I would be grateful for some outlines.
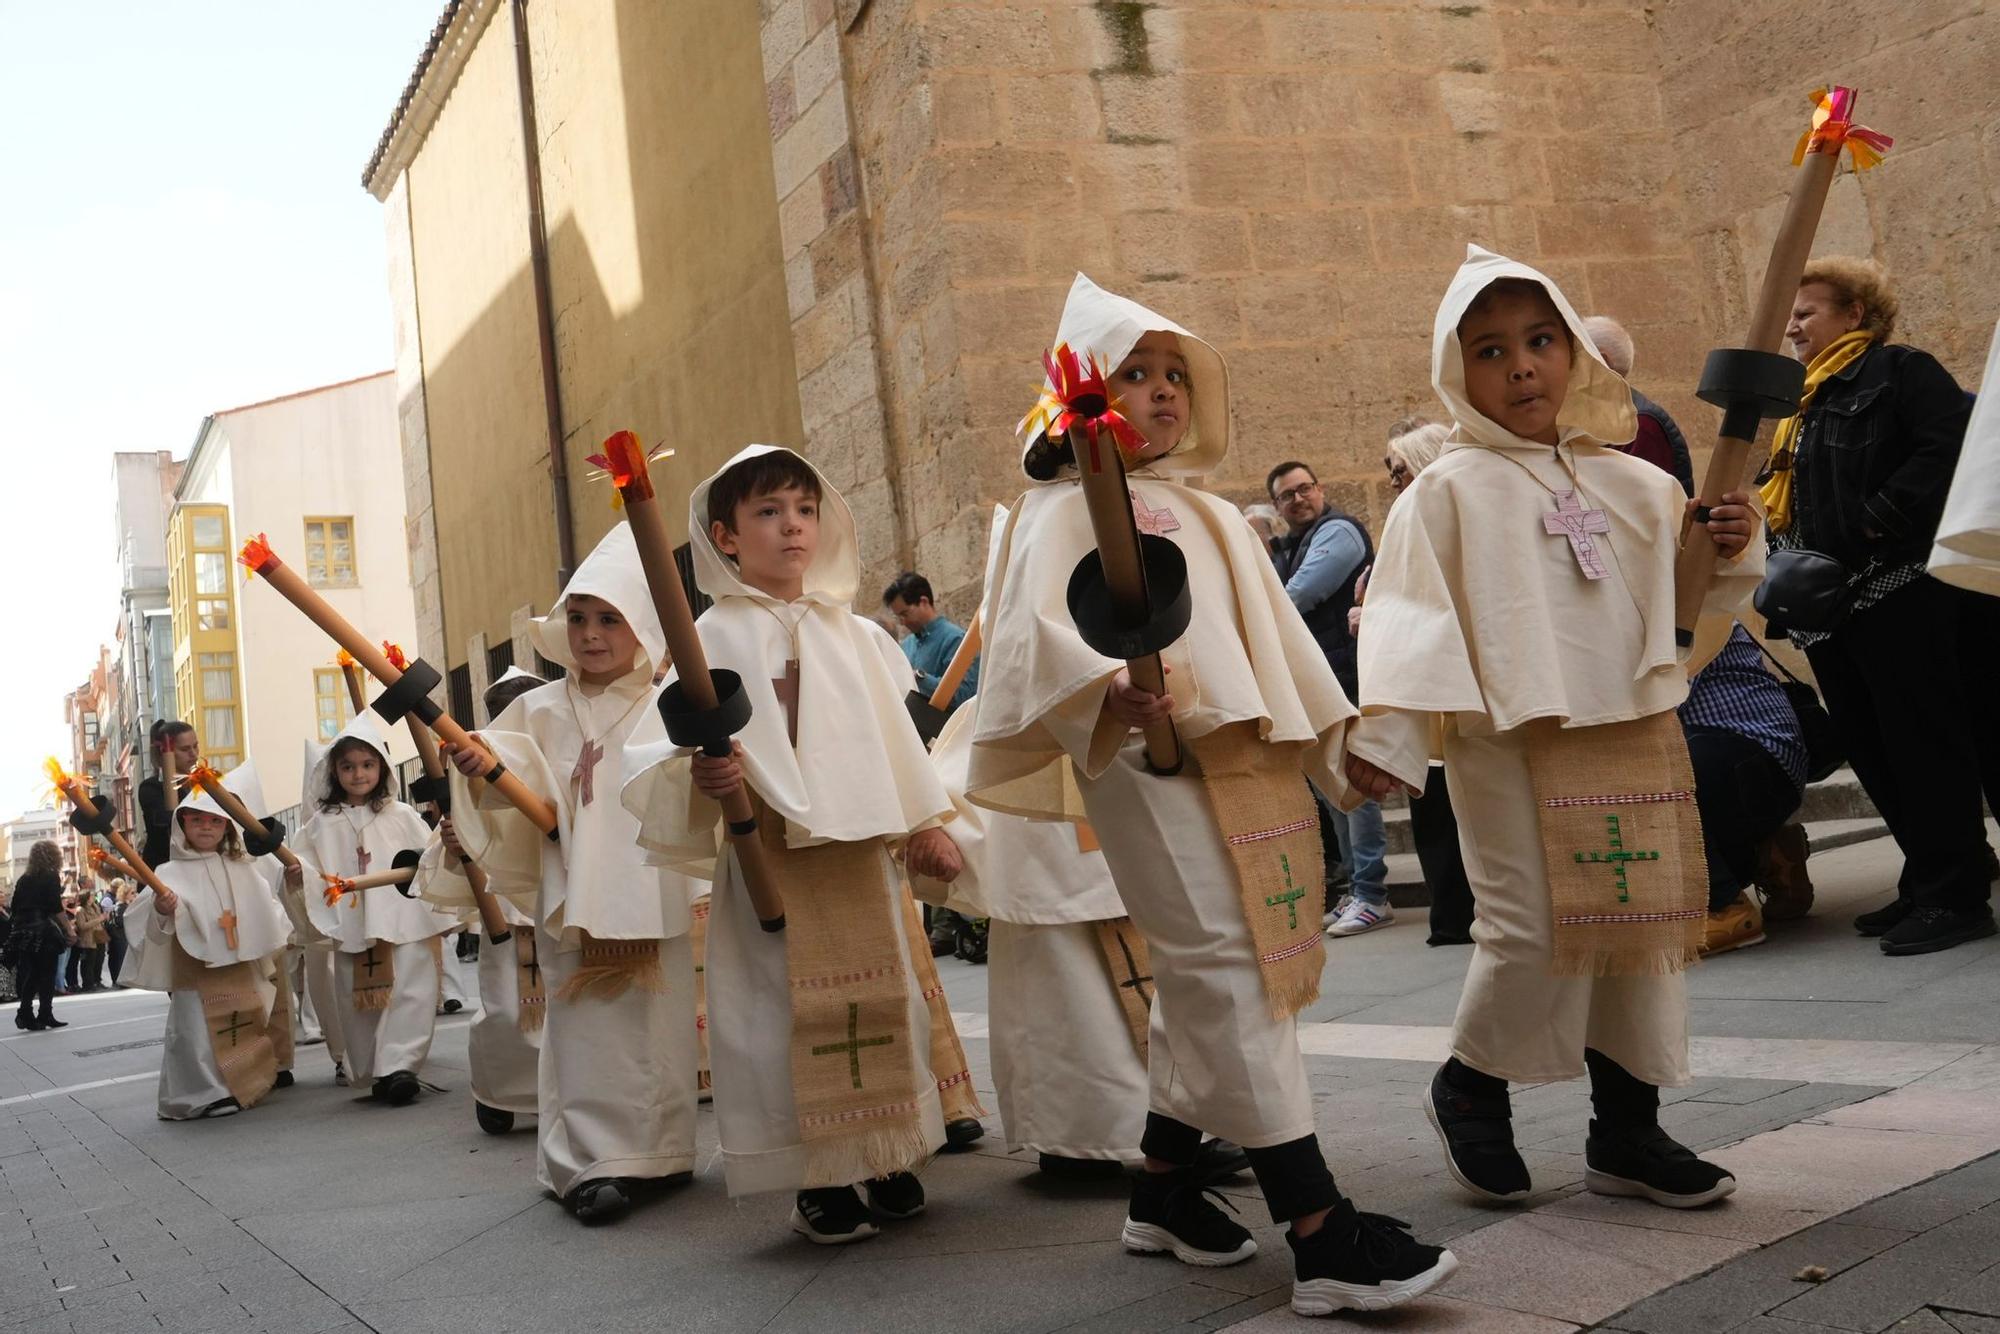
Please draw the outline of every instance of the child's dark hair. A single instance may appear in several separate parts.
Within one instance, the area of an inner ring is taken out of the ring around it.
[[[1561,312],[1548,288],[1535,280],[1517,277],[1502,277],[1491,282],[1474,297],[1459,320],[1456,332],[1462,337],[1464,327],[1467,321],[1484,312],[1500,297],[1510,296],[1544,300],[1556,314],[1564,338],[1574,353],[1575,339],[1567,321],[1561,318]]]
[[[361,749],[377,757],[379,768],[377,783],[367,796],[366,803],[372,810],[379,811],[394,797],[390,782],[390,767],[387,757],[373,746],[357,737],[347,736],[339,739],[334,743],[325,761],[327,790],[318,797],[318,804],[321,811],[335,811],[347,804],[344,790],[340,784],[337,773],[338,762],[344,754]]]
[[[214,818],[224,818],[226,826],[218,850],[226,859],[235,860],[247,859],[247,853],[243,846],[238,829],[234,821],[221,817],[214,817],[212,812],[195,812],[187,807],[179,807],[174,813],[177,824],[185,816],[191,813],[209,814]],[[186,835],[185,826],[182,824],[182,834]]]
[[[738,505],[750,498],[796,488],[815,501],[822,497],[821,484],[817,475],[802,458],[788,450],[775,450],[742,461],[724,471],[711,484],[707,499],[707,516],[711,524],[720,523],[729,531],[735,532],[734,516]]]
[[[497,717],[518,697],[547,683],[542,677],[531,675],[523,675],[496,682],[489,686],[483,694],[483,702],[489,719]]]

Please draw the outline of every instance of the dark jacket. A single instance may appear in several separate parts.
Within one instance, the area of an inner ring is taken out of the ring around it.
[[[1632,443],[1624,447],[1624,451],[1646,459],[1674,475],[1686,495],[1694,495],[1695,488],[1691,455],[1685,439],[1670,414],[1662,407],[1635,389],[1632,396],[1639,419],[1639,434]]]
[[[1879,345],[1822,384],[1804,415],[1796,447],[1793,507],[1801,545],[1830,555],[1858,570],[1874,559],[1890,565],[1927,560],[1955,469],[1969,418],[1969,400],[1949,372],[1929,354],[1903,345]]]
[[[1354,604],[1354,575],[1350,574],[1333,594],[1302,616],[1350,700],[1358,697],[1358,649],[1348,629],[1348,613]],[[1346,521],[1360,534],[1364,552],[1359,570],[1367,568],[1373,557],[1372,541],[1365,525],[1359,520],[1329,505],[1317,521],[1305,530],[1273,539],[1272,558],[1281,582],[1289,582],[1310,549],[1314,536],[1327,524]]]
[[[149,867],[159,867],[171,859],[171,835],[172,815],[166,803],[164,783],[158,775],[141,780],[138,791],[138,799],[144,831],[142,856]]]
[[[48,874],[30,872],[17,879],[9,908],[15,947],[24,954],[31,952],[53,955],[60,952],[65,943],[61,925],[63,889],[59,879]]]

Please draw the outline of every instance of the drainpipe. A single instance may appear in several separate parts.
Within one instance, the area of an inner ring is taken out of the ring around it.
[[[558,554],[557,591],[566,585],[576,565],[575,547],[557,359],[554,336],[552,290],[541,183],[539,143],[525,0],[510,0],[515,39],[515,60],[524,152],[523,161],[529,218],[529,238],[536,324],[543,389]]]

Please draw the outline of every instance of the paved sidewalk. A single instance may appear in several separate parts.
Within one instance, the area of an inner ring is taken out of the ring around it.
[[[930,1212],[861,1246],[822,1250],[787,1233],[788,1198],[726,1199],[704,1111],[698,1179],[611,1229],[584,1231],[533,1185],[533,1134],[487,1137],[474,1127],[464,1069],[466,1018],[441,1019],[429,1076],[452,1091],[394,1111],[332,1086],[323,1047],[302,1050],[298,1085],[237,1118],[171,1125],[153,1116],[164,997],[122,993],[58,1001],[65,1031],[0,1036],[0,1330],[36,1331],[383,1331],[854,1330],[1137,1330],[1298,1327],[1288,1310],[1289,1254],[1245,1177],[1227,1192],[1262,1249],[1238,1268],[1204,1271],[1121,1253],[1122,1189],[1052,1187],[992,1134],[972,1153],[941,1158],[926,1172]],[[2000,940],[1920,959],[1887,960],[1846,925],[1894,879],[1893,849],[1877,841],[1813,860],[1822,900],[1813,918],[1692,973],[1695,1084],[1670,1093],[1663,1120],[1691,1145],[1717,1150],[1744,1182],[1736,1198],[1713,1210],[1682,1214],[1579,1194],[1587,1093],[1579,1083],[1518,1090],[1517,1131],[1542,1190],[1521,1209],[1487,1208],[1451,1185],[1417,1100],[1441,1050],[1469,950],[1424,948],[1421,913],[1363,937],[1331,943],[1325,991],[1303,1030],[1322,1137],[1341,1183],[1364,1207],[1408,1219],[1424,1237],[1452,1242],[1465,1267],[1439,1298],[1357,1323],[1399,1330],[1551,1331],[1614,1324],[1746,1265],[1788,1263],[1792,1235],[1827,1225],[1895,1231],[1901,1256],[1828,1251],[1834,1282],[1784,1298],[1837,1304],[1882,1273],[1943,1265],[1985,1225],[1954,1220],[1850,1223],[1848,1212],[2000,1150]],[[948,962],[944,977],[988,1104],[985,970]],[[1911,1311],[1948,1293],[1911,1290]],[[1756,1334],[1802,1334],[1769,1323]]]

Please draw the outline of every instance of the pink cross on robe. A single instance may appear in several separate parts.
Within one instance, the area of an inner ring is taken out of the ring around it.
[[[357,874],[364,874],[368,871],[372,856],[363,842],[357,840],[355,851],[358,868]]]
[[[587,807],[594,801],[594,769],[604,755],[603,745],[586,740],[579,754],[570,779],[578,784],[578,799],[580,807]]]
[[[1181,526],[1171,508],[1152,509],[1134,492],[1131,497],[1136,527],[1142,533],[1152,535],[1162,535],[1179,530]]]
[[[1546,534],[1567,538],[1580,569],[1589,580],[1599,580],[1608,577],[1608,570],[1593,535],[1609,533],[1608,515],[1602,510],[1582,508],[1576,490],[1570,489],[1554,492],[1558,506],[1555,511],[1544,513],[1543,520]]]

